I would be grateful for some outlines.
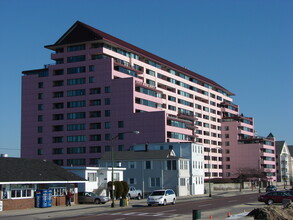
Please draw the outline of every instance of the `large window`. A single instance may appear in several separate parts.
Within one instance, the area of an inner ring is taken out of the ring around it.
[[[167,170],[176,170],[177,168],[177,161],[175,160],[168,160],[167,163]]]
[[[160,177],[153,177],[151,178],[150,179],[150,187],[160,187],[161,185],[161,181]]]
[[[14,184],[16,185],[11,185],[11,198],[31,198],[33,197],[32,190],[33,188],[31,184],[24,185],[18,184]]]

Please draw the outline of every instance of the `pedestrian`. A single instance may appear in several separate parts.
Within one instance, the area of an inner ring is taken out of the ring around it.
[[[70,191],[71,190],[67,190],[66,197],[66,206],[71,206],[71,199],[72,195]]]

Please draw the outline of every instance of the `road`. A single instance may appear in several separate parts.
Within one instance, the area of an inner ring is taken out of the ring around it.
[[[246,194],[242,195],[227,197],[223,197],[209,198],[202,200],[192,200],[178,201],[175,205],[159,206],[155,206],[149,207],[144,203],[140,203],[136,205],[133,205],[133,208],[122,209],[118,210],[114,210],[108,209],[103,212],[95,213],[89,213],[74,217],[68,218],[61,218],[63,219],[78,220],[76,219],[91,220],[97,219],[118,220],[141,220],[150,219],[154,220],[163,219],[192,219],[193,210],[200,210],[201,215],[201,219],[210,219],[211,215],[215,219],[225,219],[230,212],[231,215],[236,214],[244,211],[244,208],[247,212],[258,207],[263,206],[263,203],[257,202],[257,198],[258,194]]]

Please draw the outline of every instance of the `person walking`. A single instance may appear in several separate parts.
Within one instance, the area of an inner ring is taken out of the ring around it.
[[[71,206],[71,199],[72,195],[69,189],[68,188],[66,195],[66,206]]]

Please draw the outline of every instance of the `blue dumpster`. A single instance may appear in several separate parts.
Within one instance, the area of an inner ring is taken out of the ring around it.
[[[46,190],[40,190],[41,194],[41,198],[40,207],[43,208],[47,207],[47,197],[48,191]]]
[[[48,190],[47,193],[47,207],[52,207],[52,190]]]
[[[40,208],[41,206],[41,191],[37,190],[39,191],[36,191],[35,198],[35,206],[36,208]]]

